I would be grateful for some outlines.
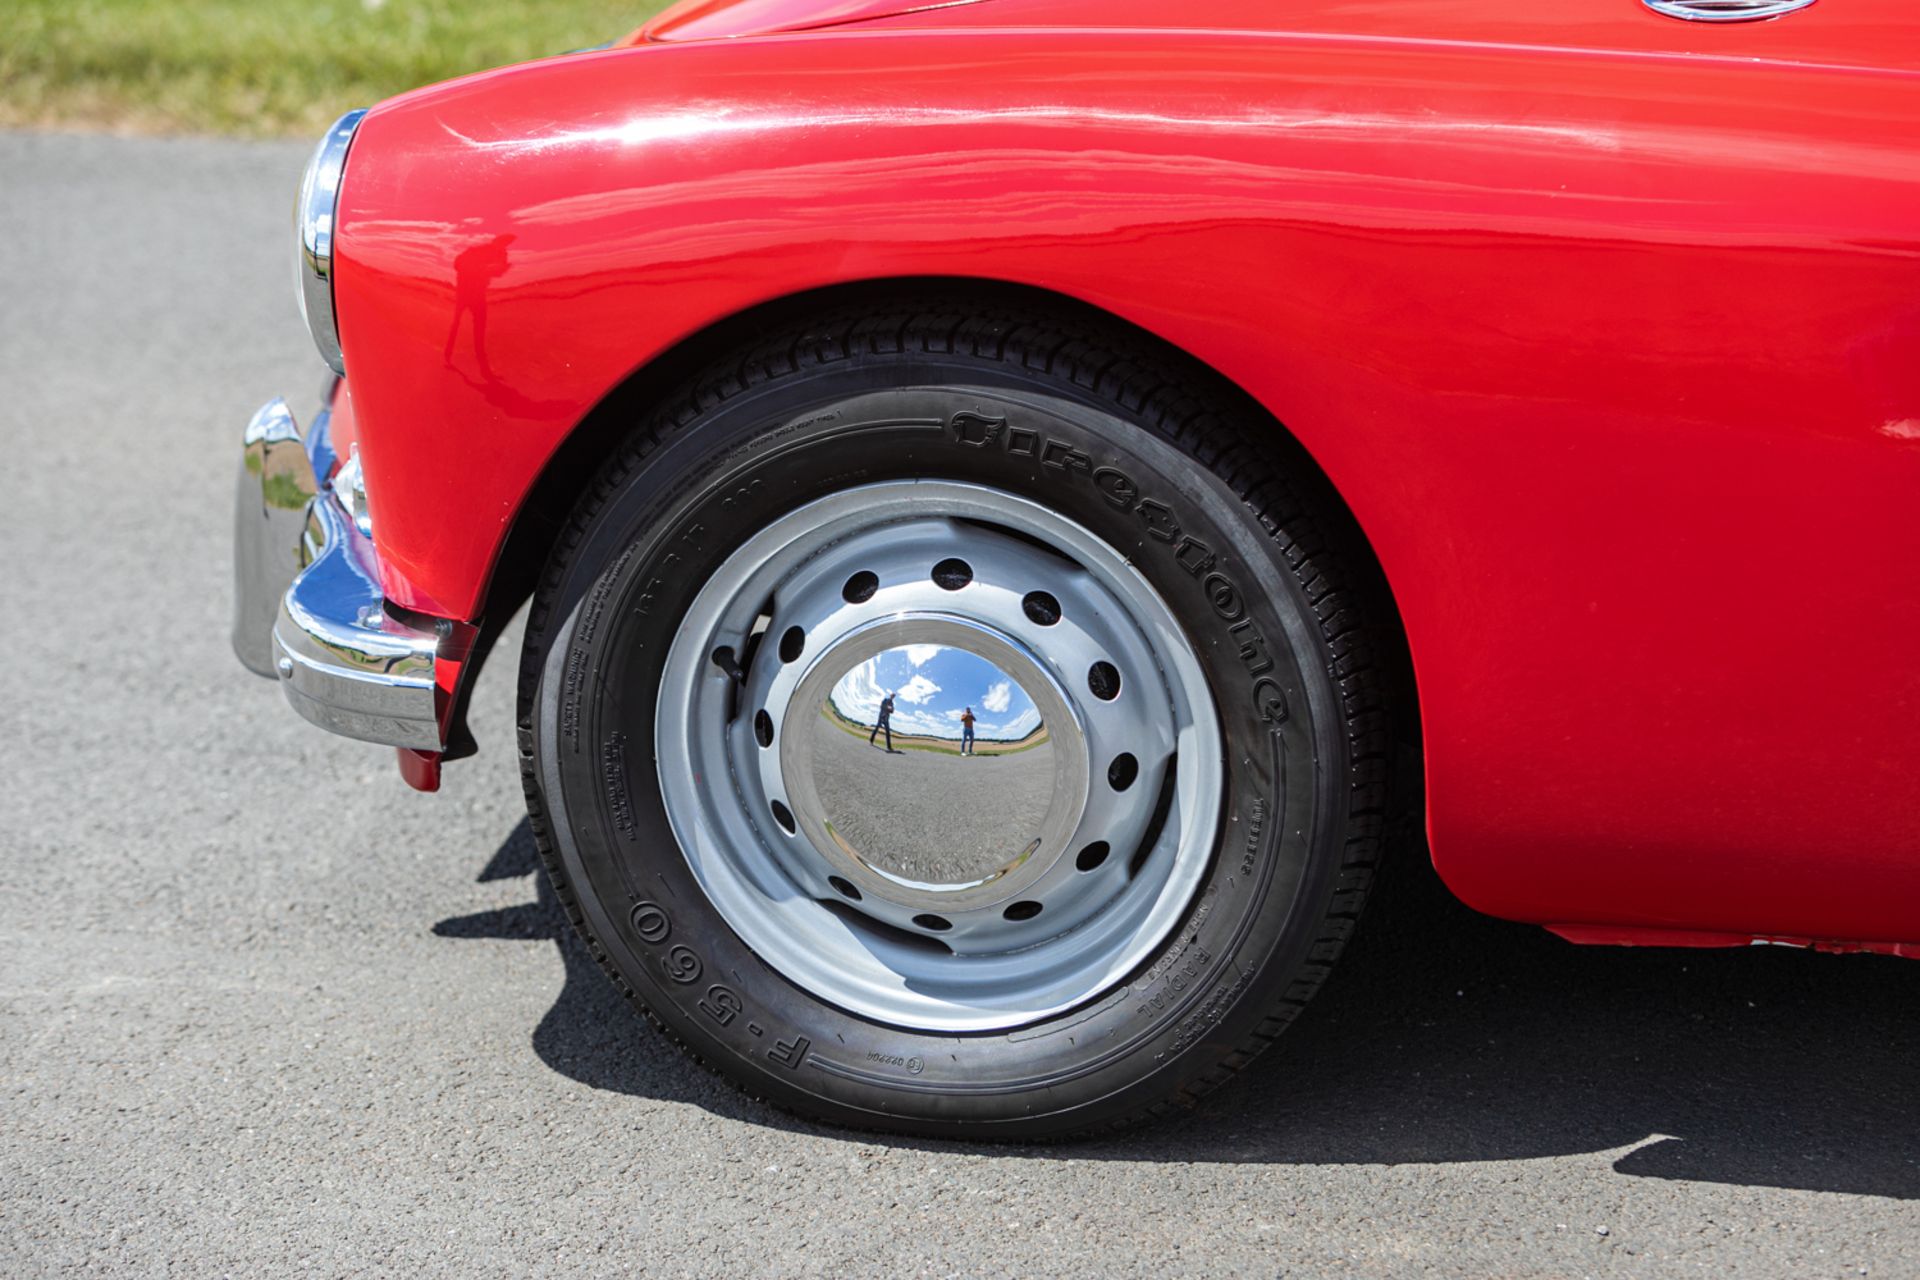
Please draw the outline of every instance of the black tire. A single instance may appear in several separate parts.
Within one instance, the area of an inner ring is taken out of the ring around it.
[[[1369,630],[1339,513],[1281,471],[1273,430],[1144,341],[1074,318],[1006,315],[960,299],[951,305],[831,314],[793,325],[709,370],[639,425],[578,506],[542,576],[530,614],[520,684],[519,743],[533,830],[562,902],[608,974],[665,1033],[749,1093],[810,1117],[846,1126],[952,1137],[1037,1140],[1114,1129],[1191,1103],[1245,1065],[1290,1022],[1321,983],[1352,929],[1381,852],[1392,737],[1382,698],[1381,639]],[[705,899],[666,822],[652,756],[651,715],[667,646],[693,594],[722,557],[778,515],[845,486],[906,477],[972,480],[1040,500],[1091,529],[1136,562],[1186,626],[1214,694],[1226,743],[1225,822],[1187,921],[1122,987],[1078,1009],[1008,1034],[924,1034],[874,1024],[823,1002],[760,962]],[[703,1006],[711,984],[673,981],[685,964],[720,977],[737,1009]],[[1010,424],[984,445],[978,429],[907,426],[961,414]],[[621,750],[607,749],[614,723],[628,727]],[[660,910],[635,917],[642,897]]]

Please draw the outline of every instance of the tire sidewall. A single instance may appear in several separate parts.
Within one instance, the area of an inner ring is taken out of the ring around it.
[[[1228,482],[1164,438],[1060,379],[958,358],[949,361],[865,359],[775,380],[728,398],[624,457],[554,580],[532,722],[538,781],[566,885],[611,968],[670,1032],[756,1093],[823,1119],[935,1133],[1006,1126],[1027,1137],[1081,1130],[1128,1115],[1210,1072],[1246,1041],[1308,960],[1338,877],[1346,739],[1314,612],[1279,543]],[[1213,691],[1224,743],[1222,825],[1204,878],[1180,925],[1123,985],[1073,1010],[1011,1032],[958,1035],[903,1031],[848,1014],[791,984],[748,949],[703,894],[665,819],[653,752],[653,703],[678,620],[715,566],[757,530],[806,502],[849,487],[905,477],[981,482],[1049,505],[1130,557],[1180,618]]]

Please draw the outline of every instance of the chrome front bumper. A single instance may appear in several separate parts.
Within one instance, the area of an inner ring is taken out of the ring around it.
[[[260,675],[278,678],[291,706],[308,720],[341,735],[427,753],[444,749],[435,667],[442,635],[394,617],[385,607],[374,543],[333,490],[337,462],[328,437],[329,413],[324,410],[304,438],[283,400],[275,399],[257,411],[246,428],[236,501],[235,544],[236,595],[233,646],[242,663]]]

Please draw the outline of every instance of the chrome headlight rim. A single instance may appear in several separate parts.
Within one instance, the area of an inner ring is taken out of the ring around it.
[[[349,150],[367,109],[356,109],[341,116],[322,137],[303,174],[296,210],[297,252],[297,297],[310,335],[323,360],[337,373],[344,374],[344,363],[339,338],[333,291],[333,234],[340,184]]]

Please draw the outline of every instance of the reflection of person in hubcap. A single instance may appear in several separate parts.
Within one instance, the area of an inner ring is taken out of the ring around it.
[[[876,723],[869,740],[871,746],[874,742],[876,737],[884,731],[886,737],[886,751],[892,753],[891,721],[894,705],[894,697],[890,692],[880,704]]]
[[[975,719],[970,706],[966,706],[960,718],[962,729],[961,754],[966,755],[974,755],[974,728]]]

